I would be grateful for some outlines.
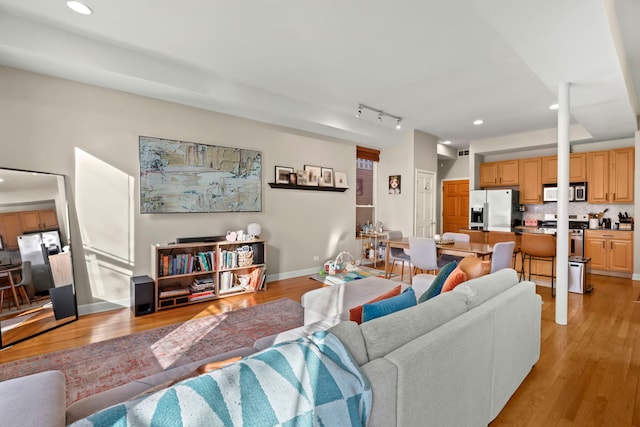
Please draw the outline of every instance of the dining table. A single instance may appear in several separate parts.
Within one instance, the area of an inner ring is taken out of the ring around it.
[[[19,265],[8,266],[0,266],[0,277],[8,277],[10,285],[12,296],[18,310],[21,308],[18,296],[15,287],[15,283],[13,279],[13,275],[17,272],[21,272],[23,266]]]
[[[466,256],[470,255],[483,258],[492,254],[493,246],[485,243],[455,241],[451,242],[442,242],[436,241],[436,247],[439,255],[445,254],[457,256]],[[385,239],[380,242],[386,246],[385,255],[385,278],[390,278],[391,273],[390,268],[390,254],[391,248],[410,249],[409,237],[404,237],[400,239]]]

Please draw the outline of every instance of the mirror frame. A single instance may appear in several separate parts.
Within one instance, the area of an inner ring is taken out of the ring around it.
[[[38,305],[30,305],[16,314],[12,319],[22,316],[30,316],[37,310],[51,308],[51,313],[46,315],[48,321],[54,322],[51,326],[44,325],[42,329],[32,333],[27,332],[22,336],[7,342],[3,338],[4,333],[0,332],[0,348],[6,348],[34,337],[45,333],[78,320],[78,313],[76,291],[76,276],[73,264],[72,241],[69,216],[68,183],[68,177],[64,175],[46,172],[34,171],[0,167],[0,178],[3,171],[7,171],[11,174],[23,173],[25,177],[29,176],[58,178],[62,178],[63,182],[62,188],[64,192],[64,197],[57,196],[64,202],[64,206],[55,205],[57,217],[64,221],[65,233],[64,238],[70,249],[69,257],[72,284],[57,287],[54,282],[49,291],[49,301]],[[55,195],[51,198],[24,202],[24,204],[35,204],[56,199]],[[4,314],[0,312],[0,327],[6,320]],[[2,208],[20,203],[21,202],[0,204],[0,208]],[[19,212],[20,210],[9,210],[1,209],[0,213]],[[62,322],[57,319],[60,313],[64,313],[64,317],[60,319]],[[2,194],[2,183],[0,183],[0,194]],[[58,232],[60,233],[61,228],[59,223]],[[56,309],[56,299],[59,303]],[[27,234],[23,229],[22,234]],[[65,246],[62,240],[61,246]],[[51,266],[48,271],[51,272]]]

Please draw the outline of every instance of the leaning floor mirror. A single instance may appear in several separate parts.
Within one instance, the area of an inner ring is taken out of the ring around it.
[[[66,194],[66,181],[64,176],[47,173],[0,168],[0,346],[4,348],[78,319],[68,216],[68,206]]]

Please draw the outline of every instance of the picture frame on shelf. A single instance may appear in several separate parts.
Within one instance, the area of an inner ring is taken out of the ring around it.
[[[307,184],[307,172],[304,170],[297,170],[296,174],[297,176],[297,185],[302,186],[308,185]]]
[[[334,184],[336,188],[348,188],[347,174],[344,172],[334,172]]]
[[[334,185],[334,172],[332,168],[330,168],[322,167],[320,176],[319,181],[319,186],[324,187],[333,187]]]
[[[289,184],[292,185],[297,185],[297,174],[296,172],[292,172],[288,175],[290,175],[289,180]]]
[[[307,186],[319,186],[319,184],[321,173],[321,167],[317,166],[309,165],[305,165],[304,168],[307,176],[306,183]]]
[[[290,184],[290,177],[291,175],[294,171],[294,169],[290,167],[279,166],[275,166],[275,183],[282,184]]]

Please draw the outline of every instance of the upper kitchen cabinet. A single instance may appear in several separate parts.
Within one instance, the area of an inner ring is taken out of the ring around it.
[[[513,186],[517,186],[519,177],[518,170],[519,161],[517,160],[513,160],[494,162],[486,162],[480,164],[480,187]]]
[[[18,248],[17,236],[22,235],[23,231],[19,213],[17,212],[13,212],[7,213],[0,214],[0,236],[2,236],[4,245],[6,250],[17,250]]]
[[[46,209],[44,210],[24,211],[20,213],[23,231],[26,232],[42,231],[54,229],[58,227],[57,216],[55,209]]]
[[[588,152],[588,203],[633,203],[634,148],[632,147],[613,150],[593,152]]]
[[[585,182],[587,181],[587,153],[571,153],[570,158],[569,179],[570,183]],[[557,156],[546,156],[542,158],[542,184],[557,184]]]
[[[541,180],[542,172],[542,158],[538,157],[536,158],[520,159],[518,167],[519,171],[520,193],[520,204],[539,204],[543,203],[542,196],[542,184]]]

